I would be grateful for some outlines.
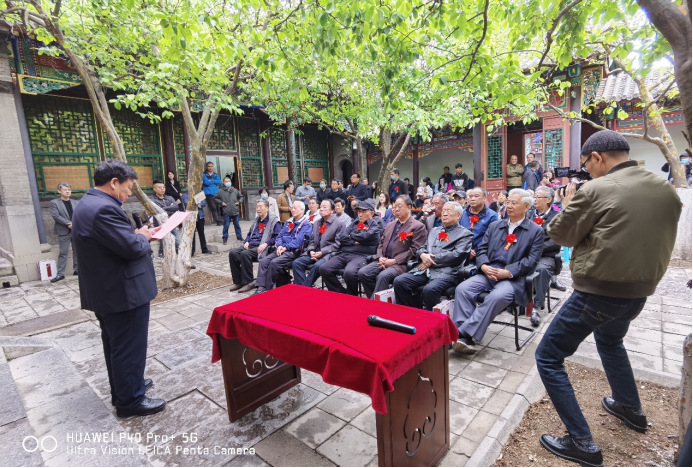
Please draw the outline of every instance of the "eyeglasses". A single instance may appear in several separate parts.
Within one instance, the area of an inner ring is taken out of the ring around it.
[[[549,197],[538,196],[534,196],[534,199],[548,199]]]
[[[591,158],[592,157],[592,153],[590,153],[590,155],[586,158],[584,162],[581,162],[580,169],[582,171],[587,171],[587,168],[585,167],[587,163]]]

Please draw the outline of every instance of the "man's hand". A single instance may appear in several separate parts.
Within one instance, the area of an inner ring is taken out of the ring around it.
[[[220,206],[225,207],[228,205],[226,203],[222,202],[222,205]]]
[[[575,195],[577,191],[577,183],[572,182],[567,185],[562,197],[561,196],[562,202],[562,208],[565,209]]]
[[[499,270],[490,266],[491,265],[485,264],[480,268],[483,273],[490,279],[494,281],[498,281],[498,277],[497,277]]]
[[[72,223],[70,223],[72,222],[68,223],[67,227],[70,229],[72,228]]]
[[[278,246],[276,252],[277,256],[281,256],[287,249],[287,248],[283,246]]]
[[[421,264],[419,268],[421,270],[428,268],[433,265],[437,265],[434,261],[435,255],[425,253],[420,256],[421,260]]]
[[[381,258],[379,261],[379,267],[384,270],[388,268],[397,264],[396,260],[395,259]]]
[[[245,242],[243,245],[243,247],[246,251],[249,247],[249,242]]]
[[[474,259],[476,257],[476,253],[475,250],[472,249],[470,252],[469,257],[470,259]]]
[[[239,202],[236,202],[235,205],[238,206],[239,204]]]
[[[181,204],[181,200],[179,199],[177,200],[176,201],[177,204]]]
[[[319,251],[311,251],[310,254],[312,260],[316,261],[322,258],[322,253]]]
[[[161,227],[161,226],[153,228],[143,227],[136,230],[135,229],[135,234],[142,234],[148,240],[146,241],[151,241],[152,237],[152,235],[156,233]]]
[[[497,270],[496,278],[499,280],[508,279],[512,277],[511,273],[508,270],[504,269],[497,269],[496,272]]]
[[[268,244],[266,243],[262,243],[264,244],[259,245],[257,249],[258,254],[263,252],[268,246]],[[248,245],[248,243],[245,244]]]

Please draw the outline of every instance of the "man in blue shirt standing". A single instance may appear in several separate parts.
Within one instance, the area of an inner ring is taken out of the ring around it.
[[[217,202],[214,198],[218,191],[221,183],[221,179],[219,175],[214,172],[214,164],[209,161],[206,164],[206,172],[203,173],[203,191],[205,195],[207,204],[208,205],[213,217],[213,221],[219,226],[224,225],[220,215]]]
[[[482,242],[489,225],[493,222],[499,219],[497,213],[487,208],[485,202],[487,194],[485,190],[479,187],[468,190],[467,195],[468,204],[463,213],[460,224],[472,232],[473,236],[472,243],[472,249],[470,253],[469,259],[473,261],[476,256],[476,252]]]

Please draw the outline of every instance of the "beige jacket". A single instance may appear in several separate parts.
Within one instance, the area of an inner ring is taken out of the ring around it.
[[[627,161],[614,167],[604,176],[585,183],[566,208],[548,224],[547,233],[557,244],[574,248],[570,263],[574,289],[585,293],[622,298],[641,298],[652,295],[667,269],[676,239],[677,225],[682,208],[682,204],[675,190],[665,179],[638,165],[636,161]]]

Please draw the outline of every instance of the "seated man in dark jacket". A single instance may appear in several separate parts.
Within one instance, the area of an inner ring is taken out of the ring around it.
[[[395,201],[392,208],[395,220],[385,226],[383,235],[374,261],[360,269],[358,275],[367,298],[373,299],[375,292],[386,290],[397,276],[406,272],[408,261],[413,258],[419,248],[426,241],[427,233],[425,226],[411,215],[411,201],[407,195],[400,195]]]
[[[421,307],[423,298],[423,309],[430,310],[439,303],[441,295],[449,288],[455,285],[457,271],[465,262],[471,249],[472,241],[472,233],[458,223],[463,213],[462,206],[455,202],[446,202],[441,211],[442,226],[432,228],[428,235],[427,241],[417,251],[415,258],[420,259],[421,263],[410,271],[395,278],[393,284],[396,303],[412,307]],[[425,285],[423,292],[420,296],[415,293],[417,288]]]
[[[346,225],[338,219],[334,212],[334,203],[331,199],[326,199],[321,202],[319,210],[320,218],[314,221],[312,235],[310,242],[304,252],[299,258],[295,260],[292,267],[294,284],[305,286],[312,287],[319,275],[319,267],[323,265],[330,257],[332,253],[339,250],[340,246],[340,236]],[[306,277],[306,270],[310,271]]]
[[[358,270],[366,264],[366,257],[375,254],[381,238],[383,230],[382,220],[378,217],[373,217],[375,208],[373,200],[369,199],[364,201],[359,201],[356,208],[358,219],[351,223],[340,235],[340,250],[333,255],[329,260],[319,267],[319,273],[329,291],[345,293],[356,296],[358,292]],[[347,286],[346,290],[336,277],[343,268],[343,277]]]
[[[534,200],[534,207],[529,210],[526,217],[533,222],[542,228],[544,232],[544,238],[543,249],[539,263],[536,269],[539,274],[537,281],[537,288],[534,300],[534,308],[530,321],[533,326],[538,326],[541,321],[541,317],[537,309],[544,309],[547,291],[550,285],[553,275],[559,273],[554,271],[555,267],[555,255],[560,252],[561,247],[554,242],[546,233],[546,229],[550,221],[559,213],[551,204],[554,198],[554,190],[546,186],[539,186],[536,190]]]
[[[230,288],[231,292],[238,290],[243,293],[255,288],[253,280],[253,262],[261,260],[266,257],[274,245],[282,226],[277,217],[269,213],[269,202],[265,200],[258,200],[256,206],[257,215],[244,240],[243,246],[229,251],[229,260],[234,285]]]
[[[300,256],[304,248],[310,241],[313,225],[305,213],[305,204],[300,201],[294,201],[290,209],[292,216],[285,223],[275,242],[276,250],[268,255],[259,262],[258,274],[256,282],[257,289],[255,294],[262,293],[272,288],[280,271],[291,266],[294,260]]]
[[[477,266],[481,272],[463,282],[456,288],[453,319],[460,333],[458,341],[453,344],[453,350],[470,355],[476,351],[472,338],[481,341],[489,325],[495,317],[508,307],[513,301],[519,305],[525,306],[533,299],[527,295],[523,277],[533,272],[538,264],[543,248],[544,232],[539,226],[525,217],[526,213],[533,201],[528,191],[513,188],[508,196],[507,207],[508,219],[494,222],[488,227],[483,241],[477,252]],[[477,306],[477,297],[484,291],[491,291],[482,304]]]

